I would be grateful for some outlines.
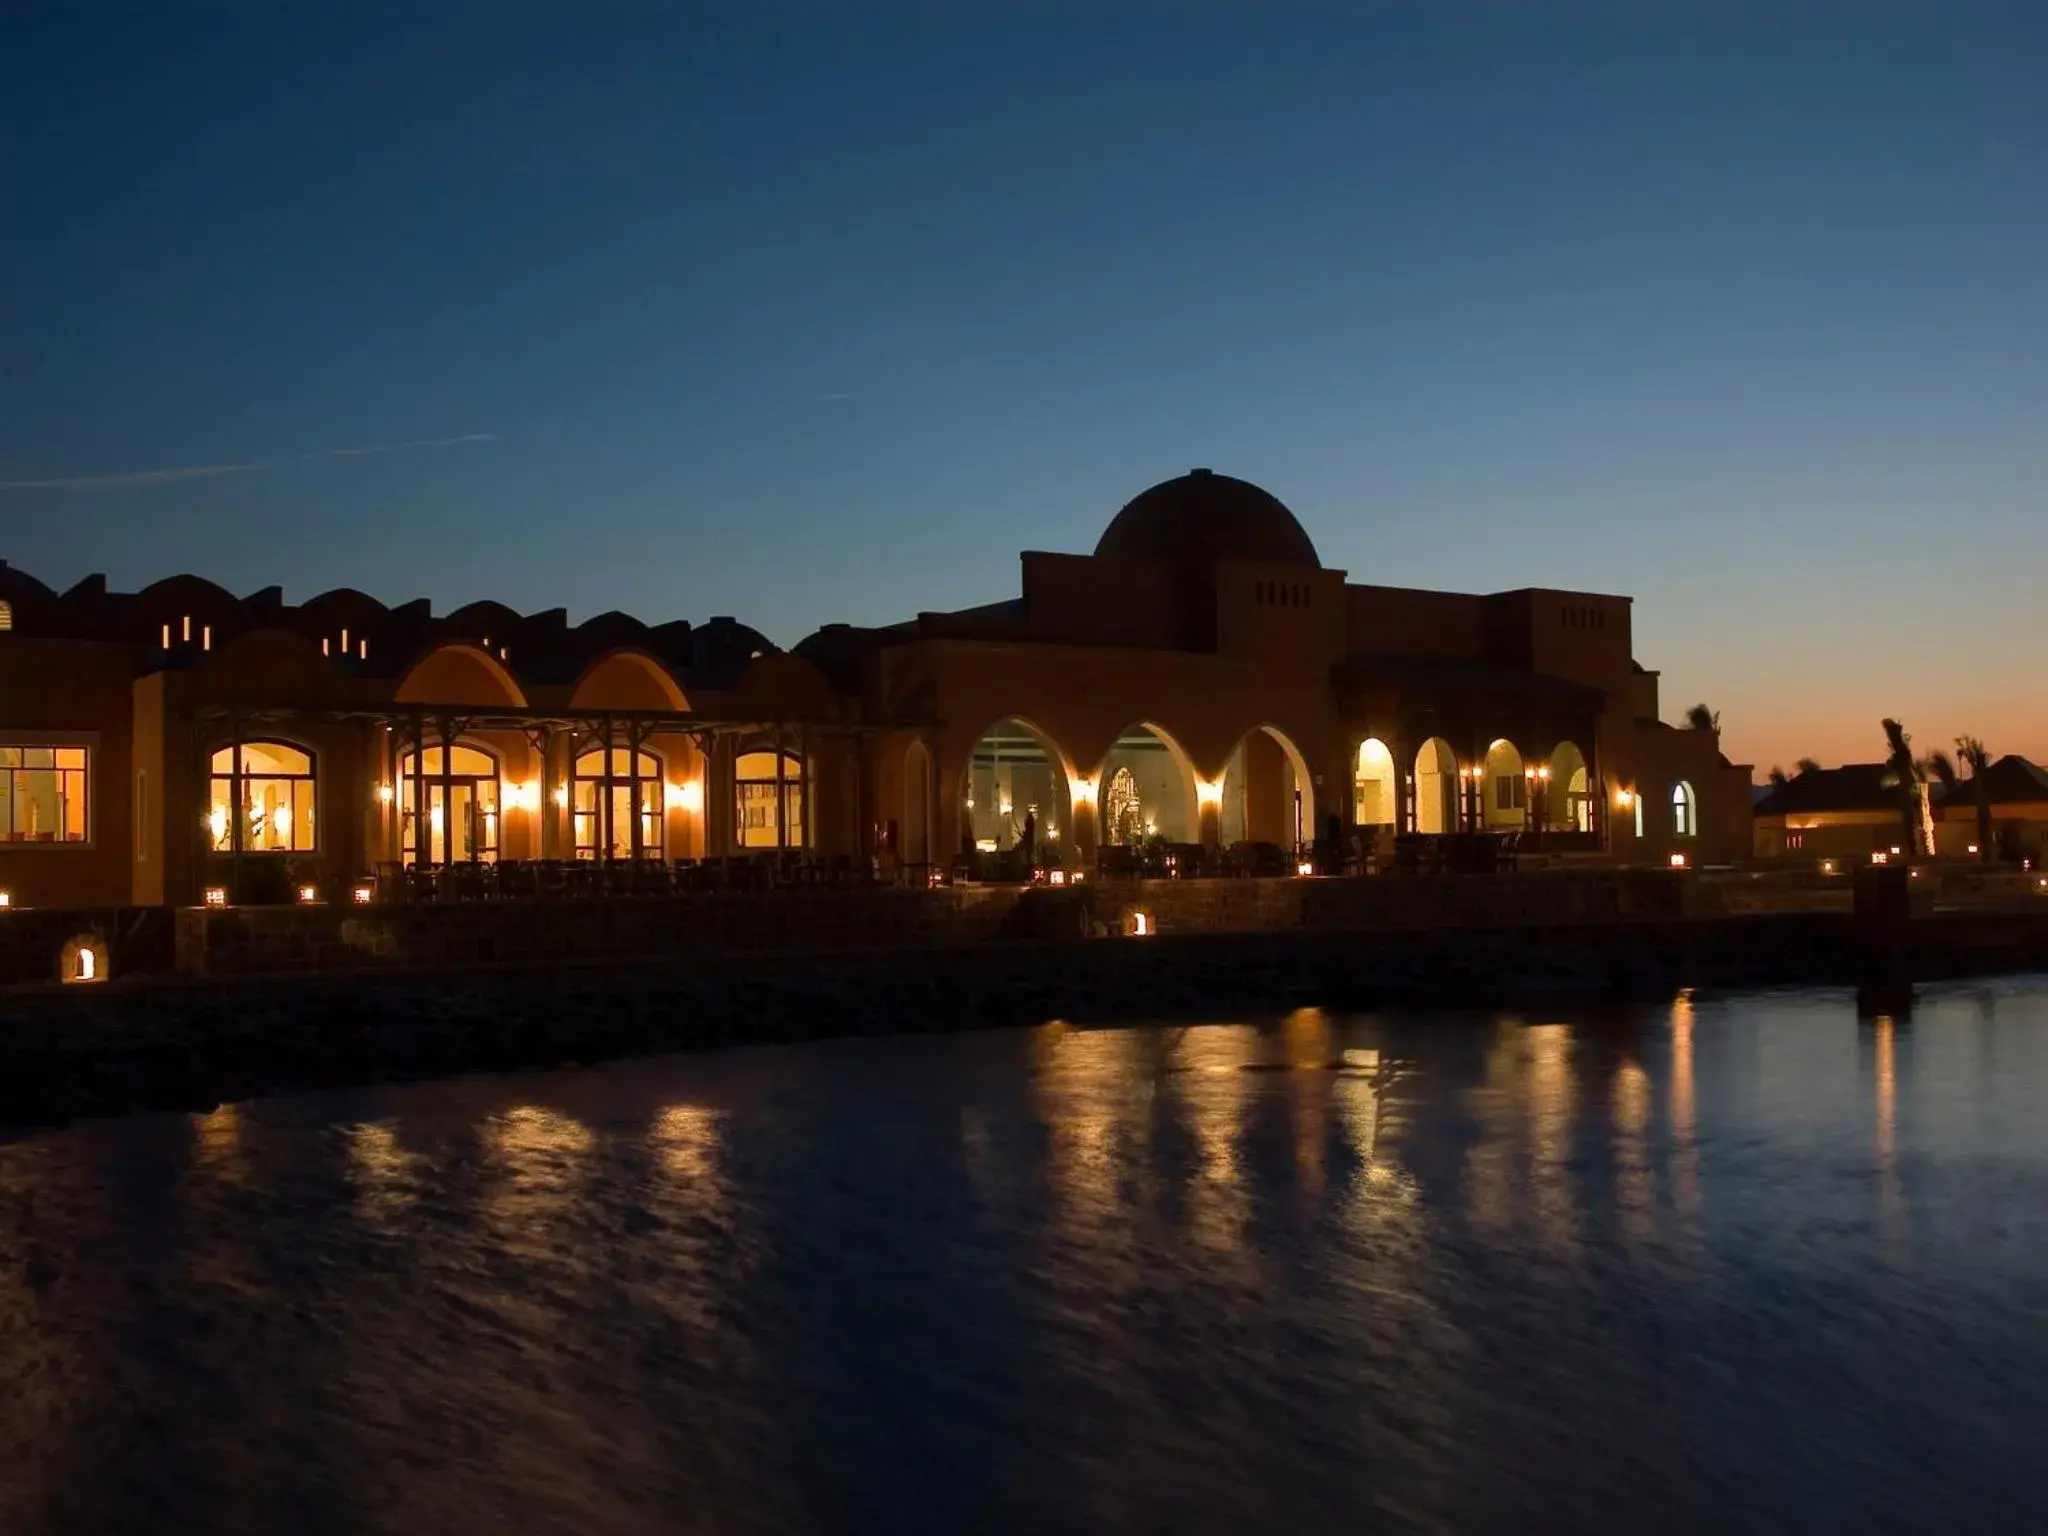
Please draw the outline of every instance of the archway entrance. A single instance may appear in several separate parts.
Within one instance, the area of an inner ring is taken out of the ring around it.
[[[1483,802],[1482,823],[1489,830],[1511,830],[1523,827],[1527,818],[1528,792],[1529,787],[1521,754],[1514,744],[1503,738],[1492,743],[1486,754],[1482,786]]]
[[[1459,774],[1455,755],[1448,741],[1432,737],[1424,743],[1418,754],[1415,772],[1415,830],[1423,834],[1440,835],[1458,830],[1461,818],[1458,802]]]
[[[912,743],[906,754],[904,776],[904,798],[900,855],[905,863],[922,864],[931,862],[929,827],[931,799],[931,755],[925,744],[920,741]]]
[[[1271,727],[1259,727],[1240,740],[1225,766],[1218,810],[1218,840],[1225,847],[1244,842],[1270,844],[1292,849],[1315,841],[1317,833],[1312,781],[1299,751],[1289,739]]]
[[[1157,728],[1140,723],[1125,730],[1105,759],[1098,783],[1097,796],[1099,839],[1103,845],[1122,846],[1150,837],[1183,844],[1195,842],[1199,835],[1192,766],[1178,744]]]
[[[1552,829],[1579,832],[1593,831],[1593,810],[1588,767],[1582,754],[1573,742],[1567,741],[1557,745],[1552,752],[1548,766],[1550,774],[1544,785],[1546,825]]]
[[[1393,757],[1385,743],[1376,738],[1368,738],[1359,746],[1354,771],[1354,820],[1357,825],[1365,827],[1393,827],[1396,822],[1396,771]]]
[[[1006,851],[1024,842],[1028,828],[1038,854],[1056,846],[1069,833],[1071,800],[1067,777],[1057,750],[1038,728],[1016,717],[1007,717],[989,728],[974,745],[963,785],[960,822],[963,844],[982,852]]]

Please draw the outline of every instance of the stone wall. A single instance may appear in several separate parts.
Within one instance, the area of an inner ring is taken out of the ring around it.
[[[101,973],[116,976],[170,971],[172,964],[172,913],[166,908],[8,908],[0,911],[0,986],[57,981],[60,958],[70,940],[86,936],[105,946],[106,963]]]
[[[1109,882],[1060,889],[962,885],[930,890],[829,891],[407,906],[187,909],[177,912],[177,970],[192,976],[391,967],[427,968],[517,962],[772,954],[981,944],[1000,940],[1057,939],[1126,931],[1131,913],[1144,911],[1154,933],[1255,933],[1287,930],[1364,931],[1487,928],[1684,918],[1695,910],[1696,879],[1661,871],[1543,871],[1515,876],[1390,876],[1329,880],[1269,879]]]

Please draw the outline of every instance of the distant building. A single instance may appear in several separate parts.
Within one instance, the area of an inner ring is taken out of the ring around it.
[[[1335,832],[1381,840],[1490,828],[1559,854],[1626,862],[1733,862],[1751,851],[1750,771],[1722,758],[1714,734],[1660,723],[1656,675],[1634,663],[1630,598],[1539,589],[1471,595],[1348,584],[1280,501],[1248,483],[1199,470],[1149,489],[1116,514],[1091,556],[1024,553],[1019,597],[870,630],[829,625],[786,653],[731,618],[650,626],[613,612],[571,627],[561,609],[526,615],[485,602],[437,618],[424,600],[393,607],[347,589],[289,606],[275,587],[241,599],[190,575],[121,595],[94,576],[61,595],[0,562],[0,885],[28,905],[193,903],[205,886],[272,869],[329,884],[401,862],[689,858],[800,848],[827,855],[943,862],[963,848],[1012,846],[1031,817],[1039,849],[1074,862],[1106,842],[1306,844]]]
[[[1908,851],[1901,787],[1886,764],[1871,763],[1809,769],[1766,791],[1754,806],[1756,856],[1762,859],[1800,861],[1830,858],[1866,860],[1873,854]],[[2040,860],[2048,842],[2048,774],[2023,757],[2009,755],[1994,762],[1985,775],[1994,858]],[[1976,857],[1980,847],[1976,785],[1966,777],[1952,788],[1930,786],[1936,854],[1947,859]]]
[[[1828,768],[1808,768],[1766,792],[1754,806],[1755,851],[1759,858],[1796,860],[1843,859],[1867,861],[1872,853],[1907,849],[1902,792],[1885,763],[1867,763]]]

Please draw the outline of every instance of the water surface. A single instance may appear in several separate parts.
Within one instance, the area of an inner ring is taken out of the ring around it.
[[[2040,1528],[2048,1460],[2048,981],[1929,991],[1911,1020],[1861,1019],[1844,993],[1763,994],[1609,1014],[1288,1019],[1120,1029],[1063,1027],[779,1048],[260,1103],[93,1125],[0,1146],[0,1531],[468,1531],[2016,1530]]]

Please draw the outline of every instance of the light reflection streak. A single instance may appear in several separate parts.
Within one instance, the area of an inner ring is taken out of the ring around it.
[[[1320,1196],[1324,1182],[1324,1158],[1327,1135],[1327,1101],[1331,1085],[1329,1069],[1333,1055],[1334,1031],[1327,1016],[1318,1008],[1302,1008],[1289,1015],[1282,1025],[1282,1042],[1291,1077],[1295,1133],[1295,1158],[1300,1190],[1312,1200]]]
[[[1571,1170],[1576,1084],[1571,1060],[1572,1030],[1566,1023],[1528,1026],[1523,1033],[1528,1041],[1527,1096],[1529,1116],[1531,1204],[1542,1236],[1561,1246],[1569,1246],[1576,1240],[1578,1218]]]
[[[1879,1015],[1872,1024],[1875,1053],[1875,1119],[1879,1206],[1886,1243],[1896,1245],[1903,1237],[1903,1196],[1896,1156],[1896,1127],[1897,1087],[1896,1054],[1897,1025],[1892,1015]]]
[[[386,1124],[365,1122],[352,1127],[349,1133],[350,1167],[357,1190],[358,1213],[379,1223],[398,1213],[414,1197],[413,1157],[401,1147],[393,1130]]]
[[[535,1105],[519,1105],[485,1122],[484,1142],[501,1176],[483,1200],[487,1216],[516,1240],[523,1240],[528,1226],[538,1219],[571,1216],[586,1172],[585,1162],[594,1140],[591,1132],[572,1117]]]
[[[1671,1174],[1673,1203],[1679,1214],[1689,1219],[1697,1218],[1701,1208],[1697,1138],[1694,1063],[1694,1006],[1690,990],[1684,990],[1673,1000],[1671,1018],[1671,1085],[1670,1092]]]
[[[1183,1070],[1171,1078],[1181,1098],[1178,1106],[1200,1157],[1200,1168],[1189,1172],[1184,1192],[1186,1223],[1191,1236],[1216,1255],[1239,1252],[1251,1203],[1239,1146],[1251,1083],[1246,1070],[1257,1050],[1256,1031],[1242,1027],[1204,1026],[1186,1029],[1179,1042],[1174,1060]]]
[[[1646,1139],[1652,1091],[1649,1075],[1639,1063],[1626,1060],[1617,1069],[1612,1089],[1618,1214],[1623,1233],[1631,1241],[1640,1243],[1653,1237],[1655,1229],[1655,1201],[1654,1178]]]
[[[672,1177],[695,1183],[708,1183],[718,1176],[721,1129],[718,1113],[701,1105],[680,1104],[666,1107],[657,1117],[649,1133],[650,1147],[657,1161]]]

